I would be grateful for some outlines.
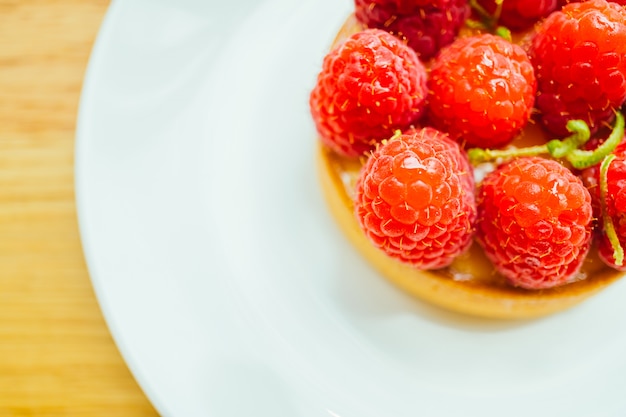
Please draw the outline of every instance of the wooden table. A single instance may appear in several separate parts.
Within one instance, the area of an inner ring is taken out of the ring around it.
[[[0,0],[0,416],[153,416],[157,414],[136,383],[116,348],[105,323],[93,292],[80,243],[74,199],[73,166],[76,116],[82,83],[91,48],[108,4],[107,0]]]

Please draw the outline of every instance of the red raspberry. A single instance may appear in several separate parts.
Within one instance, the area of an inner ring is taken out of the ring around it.
[[[507,0],[502,3],[501,12],[498,21],[499,24],[503,25],[512,30],[517,31],[529,28],[541,19],[547,16],[557,9],[557,0]],[[485,11],[492,15],[496,12],[496,0],[478,0],[477,3],[485,9]]]
[[[448,133],[452,138],[476,147],[487,148],[500,147],[510,142],[528,122],[534,101],[536,85],[532,64],[522,48],[490,33],[457,39],[454,43],[443,49],[432,65],[430,76],[429,115],[434,126]]]
[[[581,175],[584,183],[591,193],[595,215],[598,220],[600,237],[599,244],[599,254],[601,259],[608,265],[619,270],[626,271],[626,264],[620,266],[616,265],[614,257],[614,250],[607,236],[602,219],[602,204],[605,204],[606,209],[608,214],[612,220],[619,242],[622,248],[626,247],[626,143],[622,143],[614,151],[615,158],[610,164],[607,173],[607,189],[605,202],[601,202],[600,179],[600,165],[595,165],[583,171]]]
[[[445,267],[471,244],[476,214],[473,173],[467,157],[458,144],[439,131],[426,127],[410,135],[404,134],[387,142],[375,151],[364,166],[356,183],[355,196],[355,213],[362,228],[373,244],[392,257],[408,263],[419,269],[435,269]]]
[[[538,289],[554,287],[574,280],[590,247],[592,224],[591,196],[578,177],[556,161],[537,157],[521,157],[499,167],[485,177],[478,195],[477,239],[496,268],[513,285],[528,289]]]
[[[310,95],[310,109],[322,142],[340,154],[351,157],[357,157],[371,150],[378,142],[391,136],[395,130],[407,128],[419,119],[423,111],[427,94],[426,80],[427,76],[425,68],[413,50],[408,47],[401,41],[383,30],[371,29],[353,35],[326,56],[315,86]]]
[[[442,47],[451,43],[457,35],[470,13],[470,9],[467,0],[438,0],[434,1],[422,0],[355,0],[355,15],[360,22],[367,26],[386,30],[404,40],[417,52],[421,59],[426,60],[434,56]]]
[[[529,54],[533,63],[538,83],[536,106],[539,111],[542,124],[553,134],[559,136],[567,136],[566,122],[571,119],[581,119],[586,121],[594,133],[603,122],[610,122],[614,116],[614,111],[622,106],[626,98],[626,9],[614,3],[603,0],[591,0],[586,2],[569,4],[546,18],[538,27],[530,45]]]

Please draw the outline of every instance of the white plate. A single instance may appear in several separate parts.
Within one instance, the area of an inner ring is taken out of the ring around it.
[[[352,6],[351,0],[240,0],[236,2],[193,0],[131,0],[113,2],[92,55],[80,109],[76,157],[77,204],[84,247],[93,283],[110,329],[134,375],[163,416],[267,417],[494,416],[626,416],[626,281],[579,307],[543,320],[513,323],[469,319],[435,309],[407,297],[376,275],[345,241],[327,212],[317,183],[313,155],[315,136],[308,112],[307,98],[327,47]]]

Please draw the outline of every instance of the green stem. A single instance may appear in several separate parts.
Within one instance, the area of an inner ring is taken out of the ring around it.
[[[614,252],[613,256],[615,264],[622,267],[624,259],[624,251],[621,245],[615,229],[615,227],[611,217],[608,212],[607,196],[608,192],[608,171],[611,163],[615,157],[615,154],[610,154],[603,159],[600,169],[600,193],[602,213],[604,231],[612,247]]]
[[[502,12],[502,8],[503,6],[504,0],[495,0],[496,5],[496,9],[493,16],[493,19],[497,21],[498,19],[499,21]]]
[[[496,27],[494,31],[496,35],[508,41],[508,42],[512,42],[512,36],[511,31],[506,27],[500,25]]]
[[[567,129],[573,134],[562,140],[555,139],[548,142],[546,144],[523,148],[515,148],[498,150],[474,148],[467,151],[472,164],[477,164],[490,161],[501,158],[507,159],[524,156],[535,156],[544,154],[548,154],[556,158],[563,158],[569,153],[589,140],[590,136],[590,132],[586,123],[581,120],[570,120],[567,125]]]
[[[536,146],[520,148],[498,149],[489,149],[473,148],[468,150],[468,155],[470,162],[474,165],[499,159],[510,159],[518,157],[533,156],[544,154],[550,154],[546,145],[540,145]]]
[[[481,30],[485,30],[486,28],[485,24],[481,21],[479,21],[472,19],[467,19],[465,22],[466,26],[470,28],[471,29]]]
[[[494,32],[496,35],[501,37],[510,42],[512,42],[512,37],[511,32],[508,28],[504,26],[499,25],[495,27]],[[496,9],[492,17],[494,24],[499,21],[501,16],[504,0],[495,0],[496,5]]]
[[[497,24],[500,18],[502,12],[502,8],[504,0],[495,0],[496,8],[493,14],[491,14],[475,0],[470,0],[469,3],[471,8],[475,10],[480,17],[481,22],[469,20],[470,27],[484,29],[511,42],[512,42],[512,38],[511,31],[504,26],[501,26]]]
[[[486,21],[492,21],[494,17],[487,12],[478,2],[477,0],[470,0],[469,3],[471,8],[475,10],[481,18],[481,20]]]
[[[499,159],[507,159],[525,156],[535,156],[547,154],[556,159],[566,159],[575,169],[583,169],[601,162],[606,156],[612,152],[623,139],[625,122],[622,114],[617,112],[614,126],[609,138],[592,151],[578,149],[590,139],[590,131],[587,123],[581,120],[570,120],[567,124],[567,129],[573,134],[562,140],[555,139],[548,142],[546,144],[523,148],[515,148],[498,150],[474,148],[468,151],[470,162],[475,165]]]
[[[566,155],[566,159],[571,163],[574,168],[583,169],[599,163],[617,147],[624,137],[624,117],[620,112],[616,112],[616,117],[614,127],[609,137],[599,146],[595,150],[591,151],[576,149],[573,150]]]
[[[561,140],[552,140],[547,143],[548,150],[551,156],[558,159],[565,157],[574,150],[577,149],[588,141],[591,135],[588,125],[585,121],[576,119],[568,121],[566,127],[568,131],[572,133],[569,137]]]

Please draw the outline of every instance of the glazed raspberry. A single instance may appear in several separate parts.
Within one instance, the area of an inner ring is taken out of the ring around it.
[[[419,119],[423,111],[427,92],[425,68],[413,50],[408,47],[401,41],[383,30],[371,29],[353,35],[326,56],[315,86],[310,95],[310,109],[322,142],[340,154],[351,157],[357,157],[371,150],[378,142],[391,136],[396,129],[404,129]]]
[[[466,156],[457,143],[433,128],[423,128],[410,135],[402,135],[387,142],[375,151],[364,166],[357,181],[355,192],[355,213],[363,230],[376,247],[380,248],[390,256],[412,265],[419,269],[435,269],[447,266],[471,244],[473,232],[473,225],[476,215],[473,173]]]
[[[512,30],[517,31],[529,28],[541,19],[547,16],[557,9],[557,0],[507,0],[503,2],[499,18],[498,23]],[[486,12],[492,15],[496,12],[496,0],[478,0],[477,3],[484,8]]]
[[[615,157],[609,165],[607,173],[607,186],[604,202],[608,215],[611,219],[621,246],[626,248],[626,143],[621,143],[614,152]],[[614,249],[607,235],[602,219],[602,195],[600,185],[600,165],[595,165],[583,171],[581,176],[592,197],[595,217],[598,219],[600,236],[599,251],[600,258],[608,265],[619,270],[626,271],[626,265],[616,265],[614,254]]]
[[[603,122],[609,122],[613,119],[615,109],[620,108],[626,99],[626,10],[617,4],[603,0],[592,0],[585,2],[568,4],[560,11],[554,12],[539,25],[530,46],[529,53],[534,66],[538,84],[536,106],[542,123],[551,134],[565,137],[568,133],[565,127],[569,119],[581,119],[587,122],[594,133]]]
[[[469,15],[470,10],[467,0],[438,0],[434,1],[418,0],[355,0],[355,15],[359,21],[368,27],[383,29],[407,41],[408,45],[416,51],[422,60],[426,60],[434,56],[442,47],[451,43],[457,35],[460,29]]]
[[[537,157],[522,157],[502,165],[485,177],[478,195],[477,239],[496,268],[513,285],[528,289],[551,288],[574,280],[590,247],[592,224],[591,196],[580,180],[567,169],[556,161]]]
[[[536,85],[532,64],[522,48],[507,41],[500,37],[489,34],[484,34],[458,39],[442,50],[432,65],[430,76],[429,115],[434,126],[446,132],[454,139],[472,146],[484,148],[500,147],[510,142],[528,122],[534,101]]]

